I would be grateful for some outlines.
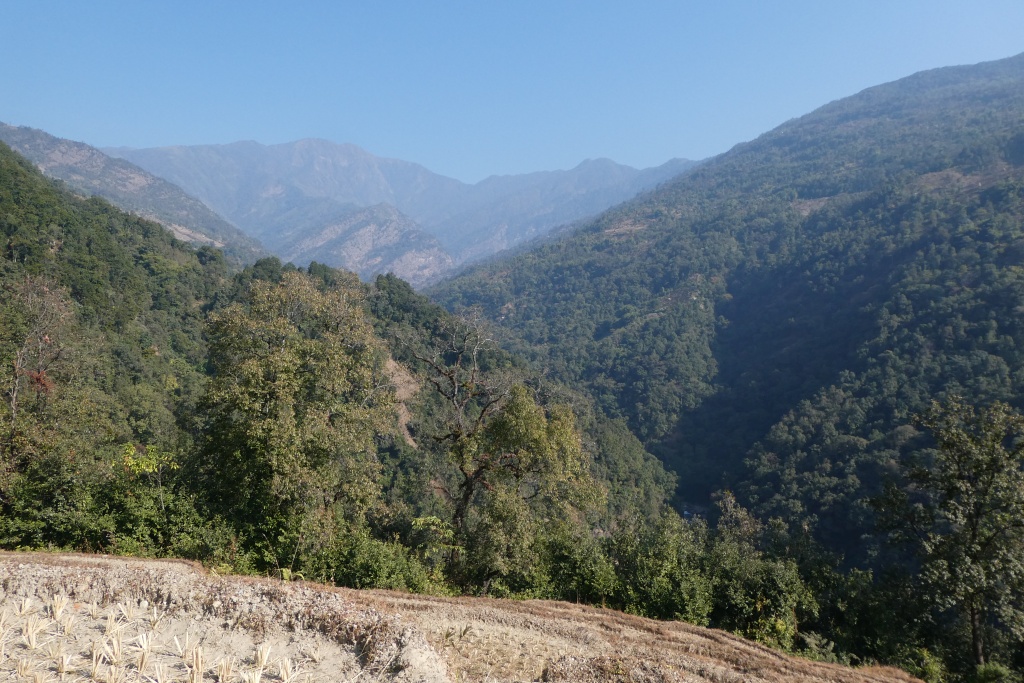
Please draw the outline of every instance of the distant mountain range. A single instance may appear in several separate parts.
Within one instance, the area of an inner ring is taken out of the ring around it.
[[[438,280],[462,263],[479,259],[544,234],[558,226],[592,215],[682,173],[696,162],[676,159],[656,168],[641,171],[606,160],[585,161],[572,170],[492,177],[473,185],[433,173],[422,166],[405,161],[379,158],[354,145],[308,139],[269,147],[255,142],[142,149],[111,148],[105,152],[129,161],[183,188],[280,256],[301,264],[313,260],[356,271],[364,277],[390,270],[419,286]]]
[[[655,168],[639,170],[604,159],[585,161],[572,170],[492,177],[471,185],[432,172],[416,163],[377,157],[356,146],[314,139],[268,146],[249,141],[218,145],[142,149],[112,148],[104,150],[53,136],[41,130],[0,124],[0,139],[52,177],[63,181],[76,192],[104,197],[119,207],[159,222],[184,241],[221,247],[239,261],[250,262],[269,252],[302,266],[314,261],[354,271],[364,278],[390,271],[420,287],[438,281],[465,263],[478,260],[546,234],[553,229],[596,214],[686,171],[697,162],[677,159]]]
[[[162,224],[179,238],[189,242],[220,247],[239,261],[248,262],[267,254],[260,244],[179,187],[125,160],[113,158],[86,144],[55,137],[40,130],[0,123],[0,140],[31,161],[47,175],[65,182],[72,190],[87,195],[101,196],[121,208]]]

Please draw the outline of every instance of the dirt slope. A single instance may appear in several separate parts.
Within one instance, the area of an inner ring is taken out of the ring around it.
[[[606,610],[548,601],[510,601],[474,598],[437,598],[386,592],[333,589],[307,583],[215,576],[190,563],[88,556],[0,553],[0,675],[38,682],[81,679],[119,683],[211,680],[234,683],[348,681],[436,682],[461,681],[601,681],[660,682],[665,681],[878,683],[917,680],[895,669],[849,669],[792,658],[725,633],[678,623],[657,622]]]

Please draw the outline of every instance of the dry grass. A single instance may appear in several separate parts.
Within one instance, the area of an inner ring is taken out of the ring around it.
[[[212,576],[191,563],[129,560],[88,556],[0,553],[0,678],[46,683],[325,683],[329,681],[448,681],[445,665],[420,636],[406,632],[396,619],[346,599],[341,592],[302,583]]]
[[[170,634],[182,625],[171,619],[166,627],[153,629],[151,621],[136,616],[138,604],[117,602],[107,614],[90,617],[88,608],[79,603],[52,610],[50,616],[76,615],[72,628],[64,628],[59,621],[8,607],[5,600],[5,608],[0,614],[0,676],[47,681],[93,681],[97,683],[202,683],[203,679],[224,683],[236,683],[248,679],[297,683],[334,680],[356,680],[363,673],[353,652],[339,659],[338,652],[313,663],[300,653],[275,659],[270,656],[274,646],[262,643],[212,662],[205,657],[203,643],[212,641],[211,649],[224,649],[223,639],[199,637],[187,632],[184,636]],[[240,657],[249,669],[236,668],[235,657]],[[348,658],[349,674],[338,664]],[[281,650],[296,650],[285,643]],[[231,641],[231,650],[241,642]],[[61,600],[65,595],[50,596]]]
[[[510,601],[476,598],[439,598],[380,591],[349,591],[303,583],[211,576],[191,563],[130,560],[84,556],[0,553],[0,678],[46,683],[315,683],[334,681],[414,683],[529,681],[716,682],[875,683],[915,681],[903,672],[879,667],[857,670],[796,659],[720,631],[677,623],[657,622],[607,610],[550,601]]]
[[[677,622],[659,622],[604,609],[553,601],[514,601],[474,598],[439,598],[382,591],[362,591],[353,597],[378,610],[399,614],[425,632],[428,640],[445,658],[456,681],[570,681],[582,683],[612,681],[635,682],[652,681],[811,683],[908,683],[918,680],[899,670],[882,667],[854,669],[795,658],[724,632]]]

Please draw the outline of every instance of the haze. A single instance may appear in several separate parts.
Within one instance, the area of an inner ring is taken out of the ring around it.
[[[254,140],[269,144],[311,137],[354,143],[379,156],[406,159],[469,183],[490,175],[570,168],[586,158],[606,157],[637,167],[651,167],[676,156],[695,159],[713,155],[836,98],[925,69],[1004,58],[1023,50],[1024,3],[1001,1],[823,3],[819,2],[615,3],[575,2],[461,3],[234,3],[4,2],[1,55],[8,67],[1,78],[0,120],[100,146],[142,147]]]

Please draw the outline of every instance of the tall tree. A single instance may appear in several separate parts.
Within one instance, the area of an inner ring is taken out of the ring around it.
[[[4,498],[12,476],[25,467],[30,459],[39,457],[50,448],[57,431],[50,426],[51,420],[47,410],[53,402],[57,379],[68,364],[67,335],[75,319],[65,296],[58,286],[42,277],[26,276],[0,287],[3,297],[0,314],[5,323],[0,332],[0,392],[4,400],[0,407],[0,499]]]
[[[903,515],[903,531],[915,541],[921,557],[923,580],[940,607],[957,610],[967,622],[971,636],[970,653],[976,665],[987,663],[986,628],[1006,628],[1016,639],[1024,638],[1024,452],[1024,418],[1001,401],[977,410],[955,395],[942,404],[935,402],[917,421],[933,433],[937,447],[929,461],[905,468],[909,487],[895,496]]]
[[[427,348],[413,349],[413,355],[424,364],[442,407],[441,422],[434,435],[455,472],[447,485],[439,485],[451,509],[451,526],[456,543],[449,559],[449,570],[457,583],[481,585],[485,590],[495,578],[503,580],[533,564],[534,544],[542,533],[541,521],[553,525],[570,519],[573,511],[584,510],[597,499],[598,489],[590,477],[590,467],[571,409],[565,406],[545,407],[537,403],[532,391],[497,369],[486,367],[493,344],[479,320],[453,319],[444,324]]]
[[[206,448],[208,483],[216,493],[214,506],[227,515],[263,554],[263,563],[292,566],[294,558],[326,546],[344,525],[359,523],[380,492],[374,437],[388,426],[394,394],[385,372],[386,355],[363,312],[357,280],[322,290],[310,276],[288,271],[279,282],[253,281],[246,305],[234,304],[212,318],[210,356],[214,375],[204,403],[208,416]],[[292,560],[284,563],[278,555],[284,548],[291,552]]]

